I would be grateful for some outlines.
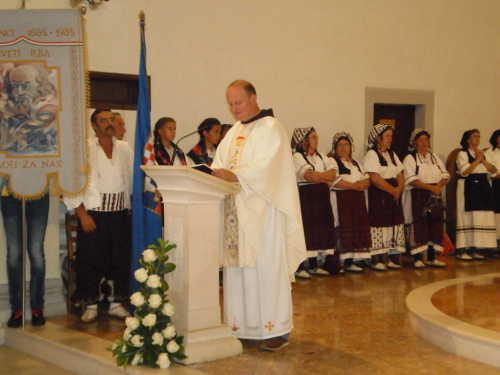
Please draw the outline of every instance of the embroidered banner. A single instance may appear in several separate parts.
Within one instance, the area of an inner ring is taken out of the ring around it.
[[[83,20],[79,10],[23,10],[0,11],[0,103],[0,175],[6,183],[2,193],[27,198],[36,198],[48,189],[51,179],[59,193],[74,194],[83,191],[87,183],[86,148],[87,129],[86,112],[87,95],[84,35]]]

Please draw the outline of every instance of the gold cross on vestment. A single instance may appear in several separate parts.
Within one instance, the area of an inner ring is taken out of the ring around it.
[[[268,325],[265,326],[265,329],[268,329],[270,333],[274,327],[274,323],[273,325],[272,322],[271,323],[269,320]]]

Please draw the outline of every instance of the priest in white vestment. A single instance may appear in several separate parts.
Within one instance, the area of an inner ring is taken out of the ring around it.
[[[241,183],[242,189],[234,198],[236,210],[231,214],[237,224],[235,237],[225,250],[224,289],[224,312],[225,322],[232,327],[235,336],[242,339],[264,340],[260,349],[275,351],[287,346],[289,335],[293,327],[292,318],[291,280],[299,264],[306,259],[306,249],[301,217],[300,204],[295,178],[295,172],[287,135],[283,127],[272,115],[272,110],[259,110],[255,88],[248,81],[235,81],[227,88],[227,99],[231,112],[238,121],[229,131],[219,147],[212,165],[214,175],[227,181]]]

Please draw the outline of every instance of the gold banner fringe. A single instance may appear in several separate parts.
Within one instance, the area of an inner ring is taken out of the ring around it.
[[[84,83],[85,91],[85,144],[87,161],[89,156],[90,150],[88,142],[90,125],[90,116],[89,111],[91,103],[90,82],[88,62],[88,40],[86,30],[86,20],[83,13],[81,16],[82,28],[83,50],[85,85]],[[87,162],[82,166],[80,173],[87,174],[87,177],[85,186],[80,192],[69,192],[61,187],[58,181],[58,172],[54,172],[53,178],[54,182],[52,192],[54,193],[57,191],[59,195],[64,195],[71,198],[82,194],[89,185],[91,180],[90,167]]]
[[[46,183],[44,187],[41,192],[31,195],[21,195],[15,192],[11,184],[10,178],[10,174],[0,173],[0,178],[4,178],[3,179],[5,183],[1,195],[4,196],[8,196],[12,195],[15,198],[20,200],[23,199],[27,201],[36,200],[40,199],[48,193],[50,188],[51,182],[54,178],[54,174],[58,172],[46,174]]]

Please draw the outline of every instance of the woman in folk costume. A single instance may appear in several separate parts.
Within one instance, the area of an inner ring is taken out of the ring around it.
[[[333,136],[332,147],[332,155],[338,166],[338,173],[341,180],[337,182],[334,187],[336,198],[336,204],[334,208],[334,214],[336,221],[336,231],[337,243],[336,250],[339,254],[340,260],[344,262],[344,269],[349,272],[363,272],[362,268],[354,264],[355,259],[370,259],[370,249],[372,245],[369,216],[366,203],[365,190],[369,188],[370,184],[369,176],[358,162],[351,158],[354,151],[354,144],[352,136],[345,132],[339,132]]]
[[[390,149],[394,128],[389,125],[376,124],[371,130],[368,139],[369,148],[363,162],[365,170],[369,173],[371,185],[368,190],[368,203],[372,242],[371,254],[372,262],[372,268],[377,271],[385,271],[389,269],[400,269],[400,266],[392,262],[389,258],[389,254],[405,253],[404,218],[401,201],[401,196],[404,186],[403,167],[397,155]]]
[[[182,150],[178,148],[174,141],[176,133],[176,124],[175,120],[169,117],[162,117],[156,122],[154,130],[154,153],[156,162],[160,165],[176,166],[187,165],[185,156]]]
[[[330,188],[333,184],[336,177],[336,164],[332,159],[317,151],[319,137],[313,127],[295,129],[292,138],[293,159],[296,173],[296,177],[299,187],[299,193],[303,224],[309,263],[309,273],[305,269],[305,260],[298,268],[296,276],[300,278],[310,278],[309,274],[315,275],[328,275],[328,272],[318,267],[317,260],[318,253],[326,253],[333,257],[335,241],[334,219],[330,194]]]
[[[187,155],[187,160],[189,165],[205,164],[209,166],[212,164],[221,135],[221,124],[219,120],[215,118],[206,118],[198,127],[198,132],[200,139],[197,145],[191,149]]]
[[[435,251],[443,251],[444,208],[441,192],[442,187],[447,183],[450,177],[441,160],[429,151],[429,142],[431,135],[423,129],[417,128],[411,133],[409,148],[410,154],[406,156],[403,162],[405,183],[405,190],[403,194],[403,205],[406,228],[407,243],[409,244],[411,253],[414,257],[414,267],[418,269],[427,267],[422,260],[422,253],[427,250],[428,258],[427,266],[436,267],[443,267],[447,265],[435,258]]]
[[[484,257],[477,252],[477,248],[496,248],[496,226],[493,205],[493,191],[487,178],[496,174],[496,168],[491,159],[487,160],[483,151],[478,148],[480,141],[480,131],[475,129],[464,132],[461,142],[462,150],[457,156],[456,165],[461,178],[458,182],[456,195],[457,203],[457,226],[456,237],[457,259],[461,260],[484,259]],[[469,253],[465,252],[468,247]]]
[[[492,255],[498,258],[500,246],[500,173],[495,174],[497,175],[492,176],[492,180],[491,180],[493,192],[493,207],[495,215],[496,227],[497,249]],[[485,156],[487,160],[491,160],[497,168],[500,166],[500,129],[495,130],[489,140],[492,147],[485,151]]]

